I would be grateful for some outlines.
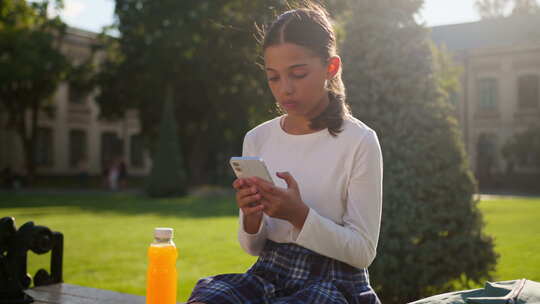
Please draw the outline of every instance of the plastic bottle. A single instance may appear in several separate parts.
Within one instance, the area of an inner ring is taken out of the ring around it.
[[[178,253],[175,245],[172,240],[173,232],[173,228],[155,228],[154,233],[154,241],[148,249],[148,257],[149,261],[147,273],[147,281],[146,304],[176,304],[177,282],[176,260]]]

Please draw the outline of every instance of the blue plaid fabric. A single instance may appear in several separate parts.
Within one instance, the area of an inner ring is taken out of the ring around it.
[[[318,254],[310,250],[294,244],[282,244],[267,240],[264,248],[256,263],[245,274],[225,274],[201,279],[194,288],[188,303],[199,302],[210,304],[240,303],[255,304],[309,303],[380,304],[378,297],[369,285],[368,270],[355,268],[347,264]]]

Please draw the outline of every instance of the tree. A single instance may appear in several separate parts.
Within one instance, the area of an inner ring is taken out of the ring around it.
[[[437,89],[442,98],[449,101],[451,106],[457,115],[457,95],[461,88],[460,77],[463,71],[463,68],[455,63],[451,54],[444,45],[438,46],[432,42],[430,44],[433,62],[433,74],[435,81],[438,85]]]
[[[404,303],[451,289],[457,280],[466,285],[471,282],[480,283],[494,270],[496,259],[492,239],[482,232],[482,219],[473,196],[477,186],[468,164],[456,117],[448,98],[455,83],[435,73],[433,54],[428,43],[427,30],[416,23],[414,16],[423,2],[411,0],[392,0],[374,1],[363,0],[352,2],[347,18],[343,51],[344,80],[353,113],[378,133],[383,153],[384,164],[383,211],[377,258],[370,268],[371,281],[385,303]]]
[[[59,83],[65,76],[70,66],[66,58],[59,50],[59,45],[65,32],[65,24],[57,17],[52,19],[47,17],[47,6],[54,4],[60,8],[62,4],[62,0],[37,2],[30,3],[24,0],[2,0],[0,5],[0,102],[2,110],[7,116],[7,127],[14,130],[21,140],[23,149],[27,174],[31,181],[35,173],[36,168],[34,160],[34,155],[36,146],[37,124],[39,117],[45,113],[52,113],[53,107],[50,98],[56,90]]]
[[[536,0],[514,0],[515,4],[513,9],[512,12],[513,15],[524,15],[540,13],[540,6]]]
[[[504,16],[506,12],[506,9],[509,3],[509,0],[475,0],[475,6],[482,19],[489,19],[505,17]]]
[[[535,127],[531,127],[525,131],[520,133],[517,133],[506,142],[502,149],[502,154],[508,164],[513,167],[514,165],[535,167],[536,168],[540,168],[540,125]]]
[[[536,0],[475,0],[475,6],[482,19],[486,19],[501,18],[506,16],[508,9],[509,5],[512,5],[511,15],[520,15],[535,14],[540,12],[540,6]]]
[[[118,39],[105,37],[106,58],[97,77],[100,93],[97,98],[103,116],[110,118],[121,118],[126,109],[137,109],[142,126],[142,131],[148,147],[153,147],[152,141],[156,136],[165,83],[173,83],[179,134],[190,186],[208,183],[223,183],[228,185],[233,177],[227,165],[228,158],[241,152],[243,136],[247,130],[275,114],[273,99],[267,87],[264,72],[260,69],[261,55],[257,40],[258,26],[267,24],[280,12],[302,0],[280,0],[260,1],[238,0],[216,1],[207,0],[189,1],[116,0],[115,12],[117,19]],[[332,9],[337,10],[343,8],[342,1],[330,0],[329,4]]]
[[[164,197],[174,195],[181,195],[186,193],[186,177],[181,155],[177,131],[178,126],[175,119],[172,88],[168,88],[168,92],[166,102],[164,103],[159,130],[158,146],[156,150],[153,165],[147,184],[147,193],[153,197]]]
[[[190,185],[221,182],[229,184],[232,176],[226,162],[230,155],[240,154],[244,132],[272,114],[273,100],[266,87],[264,75],[257,64],[260,60],[257,42],[254,36],[257,32],[256,23],[263,24],[271,19],[272,6],[276,9],[283,7],[282,1],[257,1],[239,0],[217,1],[189,1],[117,0],[115,11],[117,17],[118,39],[109,39],[107,46],[109,55],[100,69],[97,81],[101,92],[97,99],[103,114],[109,117],[121,117],[127,108],[137,109],[142,126],[142,133],[152,148],[151,140],[155,137],[166,83],[171,83],[174,92],[179,135]]]

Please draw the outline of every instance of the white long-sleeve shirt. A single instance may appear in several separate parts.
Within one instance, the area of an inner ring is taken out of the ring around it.
[[[238,237],[242,248],[249,254],[257,256],[262,250],[267,239],[281,243],[294,243],[314,251],[322,255],[341,261],[358,268],[367,268],[375,258],[380,226],[382,203],[382,155],[376,133],[356,118],[348,116],[344,120],[342,127],[343,131],[333,138],[326,129],[313,133],[301,135],[288,134],[281,128],[280,121],[283,115],[255,127],[245,135],[243,147],[243,156],[257,156],[263,158],[276,185],[286,189],[286,182],[276,176],[276,172],[289,171],[298,183],[302,200],[310,209],[302,229],[300,231],[287,221],[270,217],[265,214],[257,233],[253,234],[247,233],[244,228],[242,210],[240,216]]]

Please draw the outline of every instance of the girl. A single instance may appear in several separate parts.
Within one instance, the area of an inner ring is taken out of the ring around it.
[[[238,235],[241,246],[248,253],[260,258],[245,274],[224,274],[200,280],[193,291],[189,303],[381,303],[369,283],[367,268],[375,258],[380,224],[382,201],[382,156],[376,133],[363,123],[351,116],[345,101],[345,94],[341,76],[341,59],[337,56],[335,34],[326,12],[320,6],[310,5],[306,7],[285,12],[274,21],[265,33],[262,45],[265,68],[270,88],[278,106],[285,114],[262,124],[247,133],[244,140],[243,155],[262,157],[270,170],[276,171],[275,186],[259,178],[236,179],[232,186],[237,190],[236,199],[240,210]]]

